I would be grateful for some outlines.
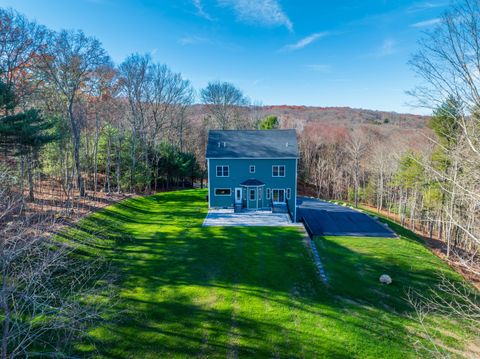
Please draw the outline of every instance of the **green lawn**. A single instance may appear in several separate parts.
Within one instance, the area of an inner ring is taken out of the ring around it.
[[[188,190],[126,200],[94,214],[80,222],[77,228],[70,231],[69,236],[85,244],[84,248],[92,255],[100,254],[112,262],[112,271],[118,275],[116,286],[119,298],[101,326],[91,330],[91,341],[77,344],[80,351],[108,358],[211,357],[403,357],[416,356],[413,341],[421,339],[414,321],[408,318],[412,311],[405,301],[405,291],[411,286],[424,292],[435,280],[439,268],[451,277],[458,278],[452,271],[418,242],[404,237],[400,239],[332,237],[315,239],[330,282],[326,287],[320,280],[298,228],[244,227],[200,227],[207,211],[204,190]],[[464,336],[458,326],[438,316],[433,324],[438,330],[438,335],[455,350],[462,350],[462,344],[458,338]],[[377,279],[384,272],[392,275],[394,282],[391,286],[382,286]]]

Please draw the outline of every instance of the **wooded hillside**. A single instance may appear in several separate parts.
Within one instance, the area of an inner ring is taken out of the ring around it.
[[[435,242],[446,260],[460,268],[467,277],[480,277],[480,94],[479,84],[480,58],[480,3],[466,0],[445,14],[436,31],[425,35],[421,50],[412,59],[412,66],[425,83],[414,94],[421,105],[433,109],[431,117],[359,109],[292,106],[259,106],[252,104],[244,93],[230,82],[213,81],[202,89],[195,89],[188,80],[165,64],[155,62],[150,56],[134,53],[116,65],[97,38],[78,30],[53,31],[12,10],[0,9],[0,231],[3,281],[0,301],[4,312],[2,352],[22,356],[22,349],[44,336],[55,339],[54,351],[64,347],[78,334],[77,328],[96,318],[96,307],[87,312],[83,306],[74,306],[85,293],[95,293],[94,288],[87,289],[94,271],[102,271],[103,266],[89,266],[87,271],[70,257],[71,248],[51,242],[48,235],[76,215],[99,207],[125,196],[203,185],[206,177],[205,148],[208,129],[243,129],[296,128],[300,145],[299,181],[302,194],[368,205]],[[66,294],[62,289],[66,283],[74,283]],[[59,329],[65,335],[56,338]],[[86,274],[76,280],[76,273]]]

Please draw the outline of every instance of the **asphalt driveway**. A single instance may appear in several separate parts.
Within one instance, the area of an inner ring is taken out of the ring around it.
[[[396,234],[389,228],[373,218],[365,214],[347,207],[342,206],[316,199],[305,197],[298,197],[297,203],[298,207],[298,219],[303,220],[307,228],[312,235],[327,236],[341,236],[396,237]]]

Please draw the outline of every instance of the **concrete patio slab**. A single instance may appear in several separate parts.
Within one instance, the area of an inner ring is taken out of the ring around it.
[[[292,223],[288,214],[284,213],[274,213],[267,211],[259,211],[239,213],[234,213],[233,209],[210,209],[204,221],[203,226],[297,226],[300,224]]]

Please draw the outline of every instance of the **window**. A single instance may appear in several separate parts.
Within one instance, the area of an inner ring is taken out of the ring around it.
[[[272,176],[275,177],[285,177],[285,165],[276,165],[272,166]]]
[[[271,197],[271,190],[272,189],[268,188],[266,190],[266,199],[270,199]]]
[[[231,194],[231,189],[229,188],[219,188],[215,189],[215,195],[218,196],[230,196]]]
[[[216,173],[217,177],[229,177],[229,166],[216,166]]]
[[[255,166],[254,165],[250,165],[249,168],[249,172],[251,173],[255,173]]]
[[[286,198],[289,199],[290,199],[291,195],[291,190],[292,189],[288,188],[286,190]]]
[[[237,203],[241,203],[242,201],[242,189],[240,188],[235,188],[235,200]]]
[[[285,190],[283,189],[273,189],[272,194],[272,201],[275,203],[285,203]]]
[[[256,199],[256,190],[254,189],[250,189],[249,192],[249,199],[253,201],[254,200]]]

